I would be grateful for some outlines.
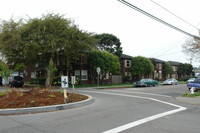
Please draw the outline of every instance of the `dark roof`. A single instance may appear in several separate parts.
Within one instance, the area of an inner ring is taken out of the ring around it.
[[[155,61],[157,63],[164,63],[165,61],[155,58],[149,58]]]
[[[124,54],[122,54],[121,57],[121,59],[132,59],[134,57]]]
[[[180,63],[181,62],[169,61],[167,62],[169,63],[173,66],[178,66]]]

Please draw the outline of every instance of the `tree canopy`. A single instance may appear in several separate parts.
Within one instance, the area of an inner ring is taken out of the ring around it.
[[[163,65],[163,73],[165,76],[165,78],[167,74],[171,74],[169,75],[173,74],[173,69],[171,65],[167,62],[166,61]]]
[[[8,21],[4,21],[1,23],[0,30],[0,51],[2,55],[5,59],[8,65],[12,64],[12,65],[20,63],[28,64],[29,62],[32,58],[32,52],[36,52],[34,48],[30,48],[25,44],[23,43],[22,34],[24,30],[24,24],[22,19],[15,21],[11,19]],[[31,56],[27,56],[27,54],[29,55]]]
[[[187,63],[183,64],[184,63],[180,63],[178,69],[178,73],[181,77],[181,75],[185,75],[190,76],[193,72],[193,66],[192,65]]]
[[[93,48],[96,41],[92,34],[81,30],[69,19],[63,18],[65,17],[58,14],[48,14],[44,15],[40,18],[29,19],[25,23],[22,19],[16,22],[13,20],[8,21],[4,21],[1,25],[0,32],[0,49],[2,54],[6,59],[7,62],[11,64],[23,63],[27,64],[34,63],[38,61],[38,56],[43,62],[41,63],[48,67],[51,57],[54,65],[57,59],[61,56],[65,58],[66,64],[70,64],[70,60],[77,60],[80,56],[79,52],[87,50]]]
[[[104,73],[111,72],[109,73],[119,74],[120,70],[120,65],[119,58],[111,53],[109,53],[106,51],[92,50],[91,52],[90,50],[88,57],[90,68],[96,71],[96,68],[99,67],[101,68],[101,72]]]
[[[190,39],[186,40],[185,44],[181,47],[183,47],[183,52],[187,55],[191,57],[192,59],[195,58],[196,60],[200,60],[200,40],[197,38],[188,38]]]
[[[27,25],[26,26],[26,32],[24,32],[24,35],[27,40],[28,45],[34,45],[38,46],[38,54],[42,54],[46,59],[48,56],[47,63],[49,63],[50,58],[57,59],[55,58],[61,55],[68,58],[65,60],[69,63],[72,59],[74,60],[78,58],[79,58],[79,52],[85,50],[92,48],[94,43],[94,39],[92,38],[92,34],[85,32],[79,29],[71,20],[67,19],[66,20],[63,16],[52,14],[47,14],[41,18],[31,19]]]
[[[120,40],[114,35],[112,34],[102,33],[104,34],[99,34],[95,35],[95,38],[99,40],[98,41],[96,45],[99,50],[105,50],[118,56],[119,57],[120,57],[123,51],[122,50],[121,44]]]
[[[139,78],[143,77],[141,76],[152,74],[154,71],[154,66],[150,59],[140,56],[136,56],[138,57],[133,57],[132,59],[131,72],[133,76],[137,76]]]
[[[62,16],[58,14],[48,14],[44,15],[40,18],[29,19],[26,23],[21,19],[16,22],[13,20],[5,21],[1,24],[0,33],[0,49],[2,53],[5,57],[7,61],[11,63],[24,62],[30,63],[37,59],[37,56],[42,54],[49,59],[45,62],[49,63],[50,57],[54,58],[59,55],[64,55],[68,57],[67,59],[68,61],[72,58],[74,59],[78,58],[78,52],[94,47],[95,39],[91,36],[94,36],[90,33],[85,32],[79,29],[71,20],[67,19]]]

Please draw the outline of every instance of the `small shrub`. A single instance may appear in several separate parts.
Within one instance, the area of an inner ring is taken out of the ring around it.
[[[124,76],[123,78],[123,82],[126,83],[128,82],[129,84],[131,77],[132,76]]]
[[[44,85],[46,80],[45,78],[35,78],[31,79],[30,83],[33,84],[37,84]]]
[[[59,90],[58,92],[62,94],[64,93],[63,90]]]
[[[6,93],[0,92],[0,96],[4,96],[5,94]]]
[[[185,97],[193,97],[200,96],[200,92],[195,92],[197,93],[191,94],[186,93],[182,96]]]
[[[47,95],[51,98],[55,98],[57,96],[53,95]]]

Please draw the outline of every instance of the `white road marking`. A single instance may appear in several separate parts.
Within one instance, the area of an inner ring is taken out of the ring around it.
[[[146,89],[140,88],[128,88],[125,90],[144,90]]]
[[[115,128],[111,129],[107,131],[101,132],[104,133],[118,133],[126,130],[137,126],[159,118],[169,115],[182,111],[187,109],[187,108],[171,103],[167,102],[152,98],[147,97],[135,96],[123,94],[112,93],[106,92],[89,91],[83,91],[81,92],[97,93],[110,95],[123,96],[128,97],[132,97],[137,98],[150,100],[162,103],[173,106],[178,108],[179,109],[175,109],[170,111],[165,112],[155,115],[145,118],[129,123]]]
[[[118,92],[125,92],[139,94],[149,95],[156,96],[167,97],[171,98],[169,97],[173,97],[171,96],[159,94],[149,93],[139,92],[135,92],[128,90],[115,90]],[[110,90],[105,90],[108,91],[112,91]]]

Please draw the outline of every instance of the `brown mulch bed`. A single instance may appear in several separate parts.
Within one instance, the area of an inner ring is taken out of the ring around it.
[[[0,109],[19,108],[33,107],[44,106],[55,105],[60,104],[64,104],[64,97],[63,92],[57,92],[45,89],[38,89],[34,90],[22,91],[18,89],[12,89],[12,91],[11,92],[7,91],[2,93],[1,91],[0,94]],[[76,102],[84,100],[88,98],[87,96],[79,94],[71,93],[67,93],[67,98],[68,96],[67,103],[69,103]]]

